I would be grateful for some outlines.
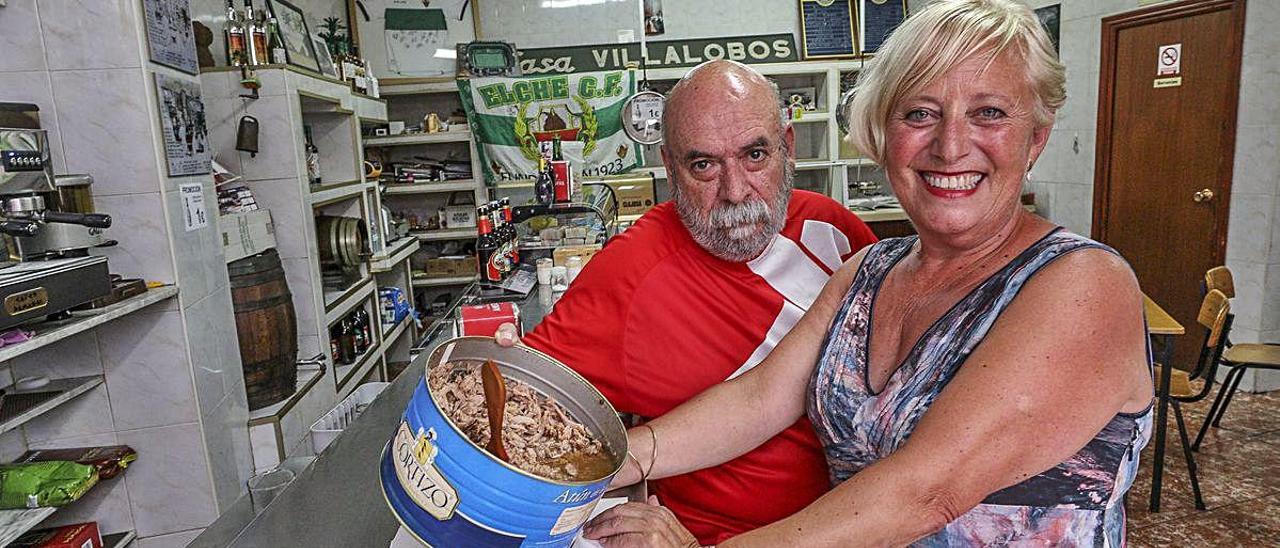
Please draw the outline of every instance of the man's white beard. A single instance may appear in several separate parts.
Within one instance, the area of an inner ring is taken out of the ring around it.
[[[697,243],[709,253],[726,261],[745,262],[758,257],[784,226],[795,173],[793,164],[788,160],[784,168],[782,183],[772,202],[772,207],[761,199],[737,204],[719,204],[704,218],[693,203],[679,191],[679,184],[672,172],[673,196],[679,216]]]

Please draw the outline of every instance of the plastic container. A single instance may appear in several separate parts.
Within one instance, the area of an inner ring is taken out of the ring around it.
[[[568,547],[621,465],[626,454],[626,432],[614,408],[586,380],[551,357],[525,346],[501,347],[488,337],[462,337],[442,343],[430,356],[426,369],[453,367],[456,362],[478,363],[492,358],[507,379],[517,379],[561,403],[568,412],[600,439],[614,458],[610,474],[588,482],[556,481],[526,472],[493,457],[486,449],[472,442],[441,411],[425,381],[421,380],[391,441],[384,447],[380,470],[381,487],[395,516],[415,538],[428,546],[469,547],[487,546]]]
[[[312,424],[310,429],[313,450],[318,455],[351,423],[355,420],[364,409],[391,383],[387,382],[371,382],[359,386],[340,403]]]

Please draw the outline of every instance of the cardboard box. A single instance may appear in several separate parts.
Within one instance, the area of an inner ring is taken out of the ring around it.
[[[589,262],[592,256],[603,247],[599,244],[592,244],[590,245],[564,246],[556,248],[553,252],[553,265],[558,266],[564,266],[567,259],[573,256],[581,256],[584,266]]]
[[[274,235],[274,227],[269,210],[262,209],[258,210],[218,216],[218,223],[221,233],[226,263],[263,252],[268,249],[277,247]]]
[[[7,546],[26,548],[103,548],[101,537],[96,522],[88,522],[32,531],[25,533]]]
[[[619,204],[619,215],[642,215],[656,204],[654,185],[652,178],[645,178],[634,177],[619,181],[601,180],[613,189]]]
[[[427,259],[424,269],[426,276],[434,278],[444,278],[468,276],[474,276],[477,272],[476,258],[472,256],[450,256]]]

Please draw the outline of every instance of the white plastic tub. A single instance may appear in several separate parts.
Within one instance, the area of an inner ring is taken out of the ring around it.
[[[387,382],[371,382],[359,386],[340,403],[316,421],[310,428],[313,450],[318,455],[350,424],[354,421],[365,408],[391,383]]]

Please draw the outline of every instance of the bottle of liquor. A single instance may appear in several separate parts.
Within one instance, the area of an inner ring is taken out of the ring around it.
[[[339,363],[342,365],[351,365],[355,362],[360,353],[357,349],[356,343],[355,330],[349,317],[340,321],[339,332]]]
[[[341,46],[340,60],[340,74],[341,78],[349,83],[354,88],[357,69],[357,65],[355,57],[355,51],[353,47],[349,48],[345,46]]]
[[[500,202],[502,215],[504,220],[504,224],[508,227],[508,238],[511,248],[511,256],[512,264],[518,267],[520,261],[518,231],[513,220],[513,212],[511,206],[509,197],[503,197]]]
[[[306,167],[308,180],[311,185],[320,185],[322,180],[320,169],[318,149],[314,143],[311,126],[304,125]]]
[[[246,43],[245,28],[240,14],[234,4],[234,0],[227,0],[227,19],[224,29],[228,66],[240,66],[245,64]]]
[[[269,13],[267,21],[268,43],[267,48],[270,54],[270,63],[275,64],[287,64],[287,59],[286,51],[280,31],[279,25],[274,13]]]
[[[571,194],[568,164],[562,156],[561,141],[558,136],[553,139],[553,151],[551,163],[554,179],[554,187],[555,201],[558,203],[563,203],[571,201],[570,194]]]
[[[355,90],[360,93],[368,94],[367,67],[367,63],[359,56],[358,46],[352,45],[351,54],[355,67],[355,72],[353,78],[353,85]]]
[[[244,0],[244,24],[247,41],[247,64],[256,65],[267,63],[267,42],[265,29],[254,12],[252,0]]]
[[[506,231],[503,221],[494,201],[490,201],[484,206],[486,214],[490,220],[492,227],[492,233],[497,246],[496,254],[498,258],[497,264],[497,268],[504,280],[510,272],[511,263],[510,262],[508,244],[506,240]]]
[[[492,225],[484,206],[477,208],[477,222],[478,236],[476,246],[478,272],[482,282],[493,283],[500,283],[503,277],[498,267],[498,247],[493,234]]]
[[[554,179],[550,171],[550,167],[545,158],[540,156],[538,160],[537,169],[535,176],[534,190],[537,201],[543,205],[550,205],[554,203]]]

